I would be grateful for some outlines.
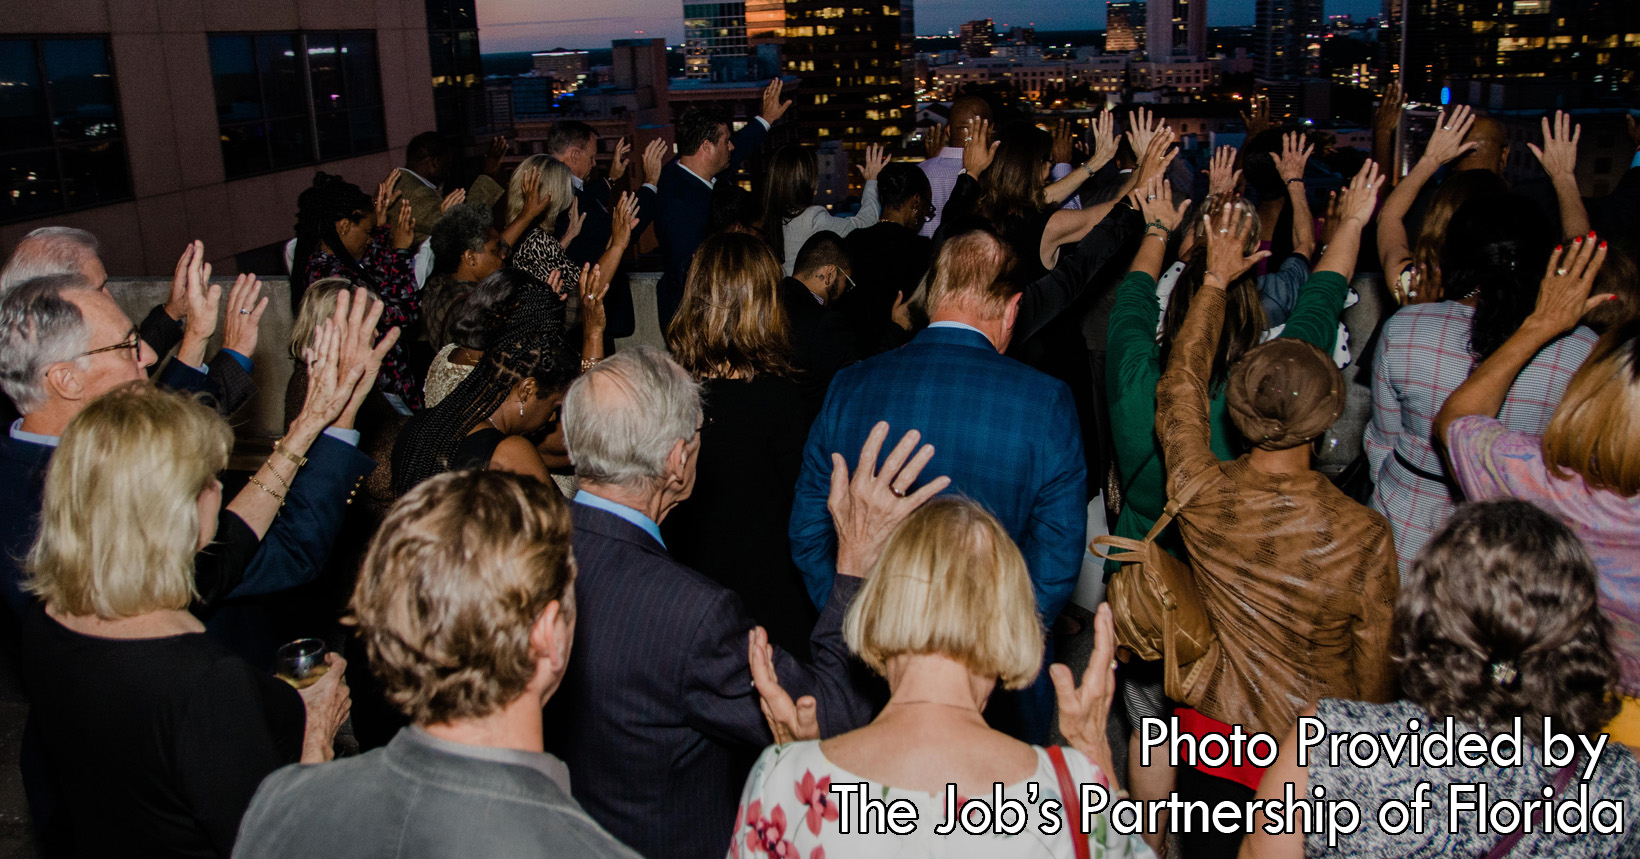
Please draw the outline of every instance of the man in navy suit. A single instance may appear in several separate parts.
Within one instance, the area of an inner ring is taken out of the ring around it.
[[[563,120],[553,124],[545,143],[545,152],[569,168],[577,212],[583,218],[579,232],[565,250],[569,257],[578,264],[594,264],[602,256],[611,236],[613,223],[612,213],[616,202],[613,183],[623,178],[628,164],[629,143],[623,138],[618,142],[607,176],[596,176],[597,132],[588,124],[575,120]],[[618,338],[630,336],[636,326],[628,279],[623,273],[616,273],[605,296],[606,343]],[[567,226],[570,214],[566,208],[554,228],[554,235],[562,235]]]
[[[662,332],[679,306],[692,257],[706,236],[712,191],[721,174],[737,169],[746,156],[761,147],[769,129],[792,104],[781,100],[782,81],[776,78],[764,89],[760,114],[731,136],[728,115],[713,109],[688,108],[674,125],[679,157],[663,166],[656,184],[646,183],[640,193],[640,224],[633,236],[639,236],[650,221],[655,221],[665,269],[657,287],[657,311]]]
[[[547,707],[546,743],[571,768],[573,796],[601,826],[649,859],[720,859],[728,850],[741,789],[756,754],[773,741],[750,672],[747,647],[754,624],[739,595],[670,558],[657,524],[693,491],[702,417],[699,385],[659,349],[641,347],[617,353],[576,380],[562,405],[564,436],[581,488],[573,503],[576,630],[563,685]],[[918,438],[913,431],[890,453],[881,471],[858,471],[845,490],[840,473],[830,495],[842,539],[827,602],[811,637],[813,662],[806,664],[777,648],[772,653],[781,686],[815,700],[798,708],[816,718],[818,731],[795,732],[805,740],[845,732],[869,722],[879,686],[851,656],[841,636],[842,619],[880,545],[894,525],[949,482],[937,477],[916,493],[905,492],[933,452],[925,448],[907,463]],[[876,427],[860,456],[874,463],[889,427]]]
[[[1081,565],[1085,532],[1086,469],[1071,391],[1064,383],[1002,355],[1011,341],[1020,303],[1019,289],[1004,278],[1010,262],[1008,249],[995,235],[977,230],[948,239],[937,258],[926,298],[931,324],[904,347],[845,369],[834,378],[806,446],[789,530],[793,554],[816,605],[828,604],[823,583],[833,576],[834,531],[826,510],[831,451],[855,450],[877,421],[920,429],[936,450],[954,489],[979,502],[1002,522],[1025,556],[1045,628],[1050,627],[1074,591]],[[1035,686],[1020,693],[998,694],[987,712],[993,724],[1035,744],[1045,742],[1053,711],[1053,697],[1045,669]]]

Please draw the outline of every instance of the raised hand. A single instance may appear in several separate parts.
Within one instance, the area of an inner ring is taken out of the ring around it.
[[[916,446],[921,437],[917,429],[907,432],[883,462],[881,469],[876,468],[877,459],[890,428],[887,422],[877,422],[862,447],[856,470],[851,474],[841,453],[831,453],[833,465],[828,505],[838,538],[837,572],[845,575],[866,576],[884,541],[895,526],[918,507],[951,484],[947,476],[936,477],[913,493],[910,488],[934,454],[933,445]]]
[[[1240,113],[1247,130],[1247,136],[1251,138],[1269,129],[1270,125],[1270,108],[1268,99],[1264,97],[1254,97],[1250,105],[1250,110]]]
[[[376,331],[385,305],[360,287],[354,290],[351,302],[345,291],[338,296],[337,309],[331,320],[341,334],[339,345],[339,376],[343,383],[350,383],[350,393],[345,405],[332,422],[339,428],[352,428],[356,414],[375,385],[381,364],[386,354],[399,339],[401,329],[394,327],[378,338]]]
[[[1134,150],[1141,155],[1134,175],[1135,187],[1143,186],[1151,180],[1164,175],[1176,154],[1176,150],[1172,149],[1175,135],[1170,128],[1163,126],[1149,136],[1147,147],[1142,150]]]
[[[1318,241],[1324,246],[1330,243],[1342,221],[1342,213],[1340,207],[1340,194],[1336,191],[1331,191],[1329,195],[1329,199],[1325,211]]]
[[[1091,131],[1093,154],[1084,167],[1090,175],[1096,172],[1113,159],[1119,147],[1119,140],[1115,130],[1115,117],[1109,110],[1100,112],[1094,121]]]
[[[1051,161],[1056,164],[1063,163],[1070,164],[1074,151],[1074,130],[1069,122],[1061,118],[1052,132]]]
[[[408,200],[399,200],[398,214],[392,229],[390,238],[392,246],[399,250],[407,250],[415,241],[415,220]]]
[[[390,172],[385,180],[379,185],[377,194],[374,200],[374,207],[377,225],[387,224],[391,205],[398,200],[400,196],[394,189],[401,170],[396,168]]]
[[[1116,636],[1110,608],[1108,603],[1099,605],[1094,618],[1095,644],[1079,687],[1069,666],[1057,663],[1050,666],[1050,676],[1054,686],[1058,704],[1060,731],[1070,745],[1085,755],[1099,767],[1114,786],[1118,780],[1106,730],[1107,718],[1115,690],[1115,663]]]
[[[1355,229],[1362,229],[1370,221],[1377,203],[1377,191],[1382,179],[1379,167],[1376,162],[1368,159],[1353,178],[1350,184],[1337,198],[1337,208],[1340,218],[1340,226],[1353,225]]]
[[[1388,87],[1374,114],[1374,125],[1375,135],[1386,136],[1393,133],[1399,125],[1400,120],[1404,105],[1400,86],[1398,82],[1392,81]]]
[[[297,434],[297,424],[302,424],[313,435],[330,425],[347,404],[352,392],[352,385],[344,382],[340,362],[341,344],[344,326],[332,318],[321,321],[315,329],[312,343],[303,350],[309,374],[308,389],[302,410],[293,424],[291,435]],[[345,296],[338,298],[338,311],[342,308]]]
[[[207,342],[216,330],[222,290],[221,285],[209,283],[212,267],[203,258],[202,246],[196,246],[196,251],[191,257],[185,273],[185,286],[187,309],[184,333],[176,358],[187,365],[197,367],[203,365]]]
[[[948,144],[950,136],[948,127],[943,124],[936,124],[929,127],[923,137],[925,157],[930,158],[936,157]]]
[[[186,317],[188,310],[188,269],[194,258],[203,253],[202,241],[194,240],[187,245],[179,258],[174,270],[172,283],[164,309],[165,313],[176,321],[181,321]]]
[[[1539,159],[1549,176],[1572,176],[1575,172],[1576,158],[1581,126],[1573,123],[1570,115],[1558,110],[1555,113],[1553,127],[1546,115],[1542,120],[1543,147],[1528,143],[1528,148]]]
[[[780,78],[776,76],[765,88],[762,94],[762,102],[759,115],[767,122],[772,125],[789,109],[793,102],[789,100],[781,101],[783,84]]]
[[[1235,147],[1221,146],[1215,152],[1210,161],[1208,173],[1209,179],[1209,197],[1213,198],[1234,193],[1241,181],[1242,171],[1235,169],[1237,153]]]
[[[607,317],[604,300],[611,282],[601,279],[599,266],[591,264],[583,264],[580,276],[579,289],[581,305],[581,317],[584,330],[597,332],[600,336],[607,327]]]
[[[1216,219],[1209,217],[1207,240],[1207,277],[1203,278],[1204,287],[1224,289],[1259,261],[1269,256],[1270,251],[1257,251],[1250,255],[1246,254],[1247,241],[1253,234],[1253,219],[1245,216],[1238,205],[1224,205]]]
[[[642,173],[639,177],[641,183],[658,183],[670,146],[664,139],[658,138],[647,144],[644,154],[642,164]]]
[[[1478,147],[1478,142],[1464,142],[1475,120],[1471,108],[1464,104],[1454,108],[1449,116],[1444,109],[1437,116],[1438,125],[1425,149],[1423,157],[1439,165],[1447,164]]]
[[[440,205],[440,210],[441,214],[448,211],[451,208],[464,202],[466,194],[465,189],[458,189],[443,198]]]
[[[578,197],[571,201],[567,218],[566,228],[559,240],[561,247],[567,248],[580,233],[588,213],[581,213],[578,207]]]
[[[819,739],[819,730],[816,699],[812,696],[804,696],[794,702],[784,688],[780,686],[773,658],[773,646],[768,642],[766,630],[760,626],[754,628],[748,635],[748,658],[753,684],[759,694],[761,707],[776,744],[784,744],[796,741]]]
[[[223,325],[224,331],[222,347],[248,357],[254,354],[259,338],[259,324],[270,298],[261,294],[262,284],[253,273],[239,275],[230,291]]]
[[[502,167],[502,163],[510,148],[509,143],[504,136],[495,136],[486,152],[483,168],[482,172],[493,179],[498,177]]]
[[[1614,296],[1610,294],[1589,296],[1597,274],[1607,257],[1607,244],[1591,232],[1588,236],[1580,236],[1567,245],[1558,246],[1550,258],[1540,285],[1535,307],[1527,321],[1542,326],[1544,331],[1557,334],[1573,328],[1586,313]]]
[[[1129,199],[1133,206],[1139,210],[1146,223],[1146,231],[1158,226],[1167,233],[1163,240],[1169,239],[1183,219],[1192,201],[1185,199],[1176,208],[1172,203],[1172,184],[1161,177],[1151,179],[1142,187],[1130,192]]]
[[[563,285],[561,272],[558,268],[554,267],[548,274],[545,280],[545,285],[556,295],[560,298],[567,298],[566,287]]]
[[[543,193],[541,186],[542,171],[537,169],[529,172],[523,179],[521,188],[524,200],[523,210],[531,222],[540,217],[550,206],[552,201],[550,194]]]
[[[637,195],[629,192],[623,192],[620,196],[612,216],[611,245],[618,244],[624,246],[630,243],[631,236],[639,222],[638,212],[639,206]]]
[[[889,163],[890,158],[882,144],[868,144],[865,151],[863,162],[858,166],[865,181],[875,181],[883,168]]]
[[[976,118],[970,121],[964,133],[963,169],[976,179],[989,167],[999,143],[990,141],[990,122],[984,119]]]
[[[1283,134],[1283,149],[1277,161],[1278,173],[1284,182],[1292,183],[1303,179],[1307,162],[1314,150],[1313,143],[1308,142],[1304,133],[1295,131]]]
[[[1165,130],[1171,135],[1171,131],[1157,118],[1153,118],[1148,108],[1141,107],[1134,112],[1130,120],[1130,126],[1126,133],[1131,147],[1136,155],[1147,151],[1152,140],[1156,135]]]
[[[612,158],[607,178],[612,182],[617,181],[624,175],[628,165],[628,158],[631,147],[626,138],[622,136],[617,143]]]

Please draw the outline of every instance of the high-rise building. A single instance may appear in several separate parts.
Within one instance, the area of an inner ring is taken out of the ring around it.
[[[1169,62],[1181,56],[1197,60],[1205,59],[1207,52],[1206,10],[1207,0],[1149,0],[1145,4],[1145,41],[1146,53],[1152,62]]]
[[[436,116],[436,130],[446,137],[464,146],[471,147],[487,133],[488,115],[484,101],[478,30],[474,0],[425,0],[426,16],[432,67],[432,78]]]
[[[1317,77],[1321,74],[1321,47],[1325,34],[1325,21],[1323,13],[1323,0],[1258,0],[1255,15],[1255,26],[1259,42],[1255,72],[1257,79],[1271,81],[1292,80]]]
[[[1146,12],[1144,0],[1107,0],[1107,25],[1105,47],[1106,53],[1128,53],[1145,50]]]
[[[1491,109],[1628,106],[1640,98],[1640,21],[1640,4],[1630,0],[1391,0],[1385,7],[1389,35],[1399,37],[1405,12],[1406,44],[1395,53],[1406,53],[1405,83],[1409,97],[1430,102],[1440,101],[1444,88],[1454,101],[1474,103]]]
[[[684,20],[685,78],[706,79],[711,77],[711,67],[714,59],[744,57],[748,55],[747,4],[742,2],[711,2],[707,3],[687,2],[683,4]]]
[[[867,8],[837,6],[835,0],[786,0],[784,59],[787,72],[800,78],[796,108],[801,140],[816,142],[839,140],[845,150],[855,152],[874,142],[895,146],[912,131],[915,122],[913,50],[914,20],[912,0],[880,0]]]
[[[784,43],[785,14],[785,0],[745,0],[745,15],[748,45],[752,48],[762,45],[780,45]]]
[[[959,42],[961,52],[970,58],[984,58],[990,56],[996,40],[995,26],[992,18],[967,21],[960,27]]]

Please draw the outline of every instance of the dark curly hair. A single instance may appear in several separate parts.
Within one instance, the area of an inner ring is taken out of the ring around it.
[[[301,295],[309,284],[309,261],[321,242],[328,246],[336,257],[356,276],[358,284],[379,292],[380,285],[353,260],[336,233],[335,222],[344,218],[357,222],[374,213],[374,199],[356,185],[338,176],[317,171],[311,186],[297,197],[298,210],[294,227],[296,242],[291,280],[293,308],[299,307]]]
[[[1454,213],[1442,255],[1441,272],[1443,296],[1456,301],[1473,292],[1479,292],[1470,335],[1470,350],[1478,361],[1488,357],[1518,330],[1535,305],[1539,283],[1555,241],[1553,225],[1535,201],[1516,194],[1475,196]]]
[[[1618,713],[1619,666],[1609,644],[1609,622],[1598,608],[1597,571],[1581,541],[1559,520],[1527,502],[1509,499],[1460,505],[1444,528],[1424,547],[1401,586],[1392,645],[1404,695],[1437,718],[1447,716],[1496,731],[1505,729],[1513,717],[1521,717],[1523,734],[1541,743],[1543,717],[1548,715],[1556,732],[1593,735]]]
[[[449,325],[451,341],[460,347],[484,352],[496,341],[519,304],[521,294],[536,284],[532,277],[518,269],[501,269],[479,282],[454,310]]]
[[[460,266],[465,252],[482,253],[494,230],[493,216],[489,207],[476,203],[466,203],[455,206],[443,213],[433,228],[428,240],[434,257],[434,274],[453,274]]]

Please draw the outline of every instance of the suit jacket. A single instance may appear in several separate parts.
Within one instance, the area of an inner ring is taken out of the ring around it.
[[[428,236],[441,217],[442,193],[414,176],[401,171],[398,176],[393,189],[409,202],[415,223],[415,241],[420,242]],[[488,208],[493,207],[505,194],[505,189],[493,179],[485,175],[479,175],[468,189],[464,203],[476,203]],[[396,207],[389,215],[388,227],[397,213]]]
[[[440,859],[457,856],[521,859],[552,856],[636,859],[637,854],[620,844],[586,815],[560,783],[534,764],[548,756],[503,749],[471,749],[465,753],[449,751],[454,745],[406,727],[384,748],[321,765],[290,765],[265,778],[245,814],[233,855],[239,859],[254,859],[301,856],[311,859]]]
[[[638,527],[606,511],[572,503],[574,553],[578,564],[576,638],[562,686],[547,706],[546,742],[570,767],[575,798],[607,830],[649,859],[722,859],[728,848],[741,789],[755,756],[772,741],[750,680],[746,638],[754,623],[735,593],[673,560],[662,545]],[[863,725],[872,717],[871,683],[842,640],[840,622],[861,580],[838,576],[812,636],[813,664],[804,664],[777,648],[775,662],[781,682],[793,696],[813,694],[818,700],[822,736],[830,736]]]
[[[212,404],[224,418],[232,415],[254,395],[257,389],[250,373],[231,356],[219,350],[207,363],[208,373],[174,360],[149,368],[157,383],[174,390],[207,393],[212,399]],[[159,356],[164,357],[181,342],[183,327],[164,312],[163,305],[156,305],[139,326],[139,336]]]
[[[692,174],[675,158],[664,166],[654,189],[640,195],[640,225],[634,236],[640,235],[649,222],[655,222],[664,263],[663,275],[657,285],[657,306],[661,331],[665,330],[681,301],[684,286],[694,253],[707,236],[712,187]],[[722,176],[732,175],[747,155],[761,148],[768,132],[762,121],[754,118],[731,137],[733,147],[728,168]]]
[[[875,422],[888,421],[891,441],[913,428],[937,451],[923,476],[948,475],[952,490],[973,499],[997,517],[1024,554],[1043,620],[1051,624],[1073,591],[1080,572],[1086,523],[1086,472],[1076,414],[1067,385],[997,353],[985,335],[966,329],[929,327],[901,349],[880,355],[837,373],[808,438],[790,528],[793,555],[817,604],[825,604],[827,593],[819,586],[834,574],[836,539],[826,501],[829,492],[832,452],[840,452],[852,462]]]
[[[780,288],[780,297],[790,324],[793,355],[796,365],[802,372],[798,379],[800,388],[810,404],[811,414],[821,401],[831,380],[844,365],[863,356],[858,346],[858,339],[848,318],[831,307],[821,304],[802,282],[793,277],[786,277]]]

